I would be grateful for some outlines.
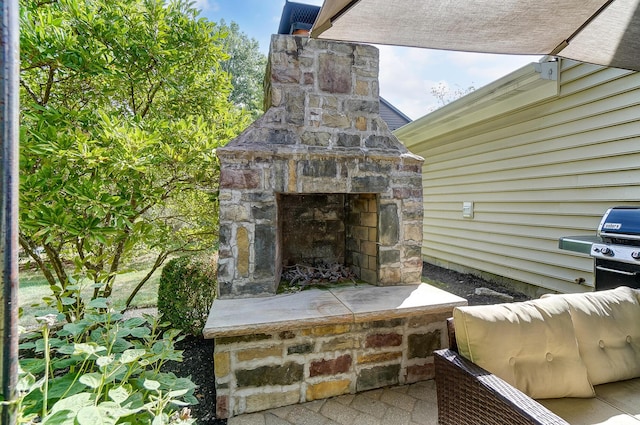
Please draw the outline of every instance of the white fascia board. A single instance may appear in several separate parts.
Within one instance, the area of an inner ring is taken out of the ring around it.
[[[535,62],[524,66],[500,79],[495,81],[456,100],[435,111],[424,116],[394,131],[394,135],[408,148],[419,143],[445,133],[483,121],[494,118],[499,115],[509,113],[559,95],[558,62],[550,62],[544,68],[546,74],[544,79],[540,72],[541,68],[540,64]],[[548,79],[549,67],[555,68],[555,79]]]

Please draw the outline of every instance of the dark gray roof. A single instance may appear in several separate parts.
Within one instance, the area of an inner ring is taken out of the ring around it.
[[[301,3],[291,2],[287,0],[284,5],[279,26],[278,34],[292,34],[295,30],[300,29],[310,30],[320,10],[319,6],[305,4]]]
[[[388,102],[384,98],[380,97],[380,116],[387,124],[390,130],[393,131],[411,122],[412,120]]]

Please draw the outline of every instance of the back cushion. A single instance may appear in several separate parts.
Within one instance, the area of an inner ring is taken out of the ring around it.
[[[627,287],[620,287],[612,290],[581,294],[564,295],[569,304],[579,348],[583,360],[586,366],[591,383],[594,385],[640,377],[640,304],[637,297],[637,292]]]
[[[458,307],[454,309],[454,320],[456,331],[456,338],[460,354],[492,373],[503,379],[533,398],[592,397],[595,392],[587,377],[587,370],[580,356],[568,305],[561,297],[551,297],[522,303],[511,303],[483,306]]]

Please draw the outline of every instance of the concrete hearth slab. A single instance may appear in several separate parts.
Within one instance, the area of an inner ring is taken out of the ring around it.
[[[300,327],[300,323],[304,322],[305,326],[348,322],[352,320],[352,314],[330,291],[314,289],[291,294],[282,294],[269,297],[230,299],[215,299],[203,331],[204,338],[208,339],[217,337],[245,335],[270,331],[286,330]]]
[[[436,313],[450,311],[456,306],[467,305],[467,300],[430,285],[424,283],[417,285],[395,286],[380,287],[368,285],[331,289],[332,294],[353,313],[355,322],[362,322],[374,320],[383,320],[388,318],[405,317],[415,314]]]
[[[204,338],[245,335],[258,333],[293,329],[325,324],[360,322],[424,314],[450,311],[454,307],[468,304],[465,299],[424,283],[416,285],[377,287],[365,284],[349,287],[339,287],[326,290],[313,289],[292,294],[285,294],[260,298],[222,299],[215,300],[203,331]]]

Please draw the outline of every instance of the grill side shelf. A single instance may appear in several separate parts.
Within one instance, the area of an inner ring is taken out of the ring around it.
[[[593,235],[579,235],[577,236],[567,236],[559,238],[559,249],[575,252],[587,254],[591,254],[591,248],[594,243],[604,243],[600,237]]]

